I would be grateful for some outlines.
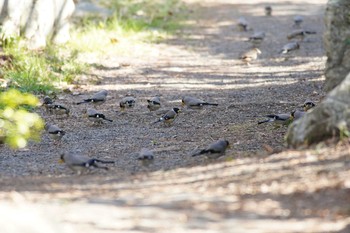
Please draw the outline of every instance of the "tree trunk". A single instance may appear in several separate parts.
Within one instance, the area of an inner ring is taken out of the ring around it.
[[[326,68],[325,72],[326,80],[325,87],[327,91],[331,90],[339,84],[346,76],[350,71],[350,4],[350,0],[329,0],[327,6],[325,15],[325,19],[326,31],[324,35],[324,42],[326,51],[327,59]]]
[[[69,17],[73,14],[75,7],[73,0],[0,0],[0,22],[2,25],[2,29],[1,33],[3,37],[20,36],[24,36],[28,41],[28,46],[31,48],[38,48],[46,45],[47,39],[51,40],[55,43],[65,43],[70,39],[69,32]]]
[[[350,124],[350,34],[350,0],[329,0],[327,6],[325,18],[326,31],[324,37],[324,42],[327,56],[326,71],[325,69],[326,80],[325,87],[327,91],[332,90],[320,104],[302,118],[292,123],[288,130],[286,138],[288,145],[295,147],[301,145],[316,143],[327,138],[336,136],[341,138],[343,136],[350,136],[349,128]]]

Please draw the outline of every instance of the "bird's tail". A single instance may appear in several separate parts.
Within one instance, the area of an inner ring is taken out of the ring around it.
[[[204,149],[201,150],[197,151],[196,151],[192,154],[192,158],[193,157],[207,153],[208,153],[208,150]]]
[[[110,164],[115,163],[115,161],[107,160],[93,159],[94,162],[97,163],[95,162],[106,164]]]
[[[304,30],[305,34],[317,34],[317,32],[315,31],[305,30],[305,32]]]
[[[102,118],[105,120],[111,122],[113,122],[113,120],[105,118]]]
[[[265,123],[270,122],[270,119],[266,119],[268,120],[260,121],[259,120],[258,124],[262,124]]]
[[[154,124],[164,121],[160,118],[156,121],[151,123],[151,125],[155,125]]]
[[[203,105],[209,105],[214,106],[218,106],[218,104],[216,103],[209,103],[205,102],[207,103],[203,103]]]
[[[82,104],[87,103],[87,101],[84,101],[76,103],[78,105]]]

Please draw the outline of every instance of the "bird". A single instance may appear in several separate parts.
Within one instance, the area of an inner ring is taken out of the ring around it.
[[[43,104],[44,106],[49,104],[53,104],[53,100],[48,96],[45,96],[43,100]]]
[[[187,106],[189,108],[201,108],[206,105],[218,106],[218,104],[216,103],[210,103],[199,99],[194,97],[188,96],[186,96],[182,98],[182,106]]]
[[[291,112],[291,116],[293,120],[294,121],[299,119],[303,117],[306,113],[306,111],[297,109],[296,109]]]
[[[196,151],[192,154],[192,157],[200,155],[205,154],[207,158],[211,159],[215,159],[218,158],[224,154],[226,150],[229,146],[230,145],[228,141],[223,139],[221,139],[217,141],[210,144],[207,148]]]
[[[158,110],[161,106],[160,98],[159,96],[156,96],[152,97],[153,98],[147,100],[148,104],[147,107],[150,111],[154,111]]]
[[[123,110],[125,110],[127,108],[131,108],[135,106],[136,101],[135,97],[131,96],[127,95],[129,96],[125,96],[124,99],[123,97],[119,104],[120,108]]]
[[[293,27],[296,28],[300,28],[301,24],[303,23],[304,17],[300,15],[296,15],[295,17],[294,15],[293,21],[294,19],[294,23]]]
[[[70,112],[70,110],[65,106],[61,104],[55,103],[53,101],[49,96],[45,96],[43,102],[43,106],[45,106],[46,111],[52,113],[54,113],[56,115],[65,115],[69,116]]]
[[[60,163],[64,163],[72,170],[80,175],[82,172],[92,167],[93,168],[97,168],[101,169],[108,170],[108,167],[102,167],[97,164],[97,163],[110,164],[115,163],[115,161],[109,161],[92,158],[90,158],[86,156],[72,152],[65,152],[60,154],[60,158],[59,161]]]
[[[266,116],[268,119],[261,121],[258,122],[258,124],[266,123],[271,122],[275,123],[276,126],[287,125],[289,125],[291,123],[292,119],[291,114],[268,114],[270,115],[266,115]]]
[[[98,92],[91,96],[91,98],[84,99],[82,102],[78,102],[77,105],[83,104],[86,103],[92,103],[98,105],[103,103],[107,100],[106,99],[108,93],[107,90],[102,90]]]
[[[307,111],[316,106],[316,105],[313,101],[307,100],[306,100],[303,105],[304,111]]]
[[[45,129],[47,133],[48,133],[50,137],[56,141],[58,141],[62,139],[62,137],[67,133],[61,129],[57,126],[52,124],[46,123],[45,125]]]
[[[257,59],[259,53],[260,55],[261,53],[261,51],[257,48],[253,48],[243,53],[240,57],[240,59],[248,65],[250,65],[250,62]]]
[[[283,46],[283,47],[280,52],[281,54],[285,54],[291,51],[299,49],[300,47],[298,42],[291,42],[287,44]]]
[[[86,114],[87,114],[89,120],[90,120],[94,123],[100,124],[104,122],[102,121],[106,121],[113,122],[113,120],[109,119],[106,118],[105,115],[99,112],[96,109],[90,108],[86,110]]]
[[[298,40],[303,41],[307,35],[314,34],[316,34],[316,31],[307,30],[303,29],[297,29],[299,30],[295,30],[291,32],[291,33],[287,35],[287,39],[289,40],[294,39],[300,39]]]
[[[271,16],[272,14],[272,7],[270,6],[266,6],[265,9],[265,15],[267,16]]]
[[[259,44],[264,40],[265,36],[265,32],[259,31],[254,33],[249,37],[248,41],[252,42],[254,44]]]
[[[151,124],[155,124],[160,122],[164,122],[164,123],[169,125],[175,120],[177,116],[181,111],[179,108],[175,107],[168,111],[156,121]]]
[[[46,110],[46,112],[50,112],[50,108],[49,110],[50,105],[54,104],[53,103],[53,101],[49,96],[45,96],[43,100],[42,106],[44,106]]]
[[[248,22],[245,18],[241,16],[240,18],[239,16],[238,22],[238,26],[241,32],[242,31],[248,31],[249,27],[248,26]]]
[[[148,167],[152,162],[153,164],[154,159],[154,155],[153,151],[152,151],[147,148],[142,148],[137,159],[138,160],[140,161],[143,166]]]

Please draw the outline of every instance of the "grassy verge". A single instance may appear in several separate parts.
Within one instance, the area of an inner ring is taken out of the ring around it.
[[[83,72],[87,69],[86,65],[80,63],[76,60],[77,52],[71,50],[69,54],[62,54],[60,47],[48,45],[44,49],[37,51],[28,50],[21,39],[12,39],[11,43],[2,43],[2,48],[3,50],[0,55],[0,61],[1,65],[0,70],[0,79],[8,84],[2,88],[14,88],[19,90],[22,92],[29,92],[35,94],[50,94],[58,90],[62,82],[70,82],[74,77],[74,76]]]
[[[181,27],[181,22],[186,16],[184,5],[178,0],[127,0],[109,1],[105,0],[101,2],[104,7],[111,10],[111,14],[107,17],[87,16],[75,22],[74,26],[71,32],[72,39],[64,47],[49,45],[39,51],[32,51],[27,49],[20,39],[4,39],[0,40],[2,50],[0,53],[0,81],[7,82],[6,88],[15,88],[25,92],[30,92],[36,94],[49,94],[58,91],[63,82],[71,83],[77,75],[87,72],[90,66],[79,61],[78,54],[81,58],[82,53],[92,53],[102,55],[107,53],[116,55],[129,54],[137,50],[133,46],[134,44],[153,43],[163,39],[170,35]]]
[[[68,46],[77,50],[87,52],[91,52],[103,54],[107,53],[128,54],[133,53],[132,45],[143,43],[155,43],[167,38],[177,31],[182,25],[183,20],[187,18],[187,11],[185,5],[179,0],[129,0],[109,1],[100,1],[102,6],[111,10],[111,14],[107,17],[101,17],[93,16],[84,18],[77,22],[75,28],[72,33],[72,39]]]

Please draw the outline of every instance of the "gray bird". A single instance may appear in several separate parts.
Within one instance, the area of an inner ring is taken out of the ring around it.
[[[153,151],[152,151],[147,148],[142,148],[137,159],[138,160],[140,161],[143,166],[148,167],[152,162],[153,164],[154,159],[154,155]]]
[[[257,48],[253,48],[243,53],[240,57],[240,59],[248,65],[250,65],[250,62],[257,59],[259,53],[260,55],[261,53],[261,51]]]
[[[207,148],[199,150],[192,154],[193,157],[196,156],[200,155],[205,154],[207,158],[211,159],[215,159],[223,155],[228,147],[229,147],[229,142],[226,140],[221,139],[217,141],[210,144]]]
[[[90,120],[94,123],[100,124],[104,122],[102,121],[106,121],[113,122],[113,120],[107,119],[104,114],[99,112],[96,110],[92,108],[90,108],[86,110],[86,114],[87,114],[89,120]]]
[[[254,44],[259,44],[264,40],[265,36],[265,32],[263,32],[259,31],[254,33],[249,37],[248,41],[252,42]]]
[[[294,15],[293,21],[294,19],[294,23],[293,27],[298,28],[300,28],[301,24],[303,23],[304,17],[300,15],[296,15],[295,17]]]
[[[151,111],[155,111],[159,109],[160,109],[161,105],[160,98],[159,96],[156,96],[152,97],[153,98],[147,100],[148,103],[147,108]]]
[[[266,123],[271,122],[272,122],[277,126],[285,125],[289,125],[291,123],[292,119],[291,115],[289,114],[269,114],[271,115],[266,115],[266,116],[268,119],[258,122],[258,124]]]
[[[294,121],[299,119],[303,117],[306,113],[306,112],[302,110],[296,109],[297,110],[294,110],[291,112],[291,116],[293,120]]]
[[[64,163],[72,170],[80,175],[82,172],[88,169],[93,168],[97,168],[101,169],[108,170],[108,167],[102,167],[97,164],[98,163],[107,164],[116,163],[113,161],[108,161],[92,158],[90,158],[86,156],[71,152],[65,152],[60,155],[60,159],[59,161],[60,163]]]
[[[201,108],[206,105],[218,106],[218,104],[216,103],[210,103],[199,99],[194,97],[188,96],[186,96],[182,98],[182,104],[183,106],[187,106],[189,108]]]
[[[283,46],[282,50],[280,52],[281,54],[285,54],[291,51],[299,49],[300,47],[298,42],[291,42]]]
[[[241,32],[242,31],[248,31],[249,27],[248,25],[248,21],[243,17],[240,17],[238,20],[238,26]]]
[[[78,104],[91,103],[98,105],[103,103],[107,100],[106,99],[108,93],[107,90],[102,90],[96,93],[90,98],[85,99],[81,102],[76,103]]]
[[[298,29],[300,30],[295,30],[289,34],[287,35],[287,39],[289,40],[293,39],[297,39],[301,41],[303,41],[307,35],[316,34],[316,32],[314,31],[302,29]]]
[[[121,110],[125,110],[127,108],[131,108],[135,106],[136,101],[135,97],[131,96],[126,96],[120,101],[119,105],[121,109]]]
[[[272,14],[272,7],[270,6],[266,6],[265,9],[265,15],[267,16],[271,16]]]
[[[56,141],[62,140],[60,139],[66,134],[65,131],[64,131],[57,126],[52,124],[46,123],[45,125],[45,129],[47,133],[48,133],[50,137]]]
[[[69,116],[70,112],[70,110],[65,106],[61,104],[55,103],[54,102],[50,97],[46,96],[45,96],[43,101],[43,105],[45,108],[47,112],[52,113],[56,115],[65,115]]]
[[[316,106],[316,105],[313,101],[307,100],[306,100],[303,105],[304,111],[307,111]]]
[[[179,108],[172,108],[172,109],[168,111],[161,117],[156,121],[151,124],[155,124],[160,122],[164,122],[166,124],[170,125],[176,118],[181,111]]]

